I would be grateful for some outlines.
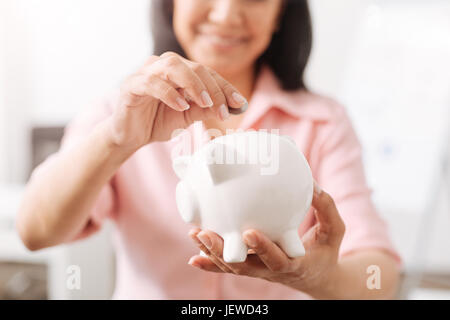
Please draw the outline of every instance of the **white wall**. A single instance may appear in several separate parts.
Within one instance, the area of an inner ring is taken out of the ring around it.
[[[24,183],[30,164],[29,128],[34,125],[64,125],[83,108],[97,98],[102,96],[118,86],[121,80],[140,66],[150,53],[152,48],[148,18],[150,0],[0,0],[0,183]],[[95,236],[72,245],[58,248],[50,261],[49,285],[51,298],[65,299],[92,298],[102,299],[111,297],[114,274],[114,265],[108,228]],[[66,289],[67,267],[72,264],[81,266],[83,287],[78,291],[71,291]]]
[[[70,120],[81,108],[118,85],[123,77],[138,67],[151,52],[151,42],[148,22],[149,8],[149,0],[94,0],[2,0],[5,29],[4,50],[5,67],[4,75],[8,80],[4,86],[8,123],[7,134],[9,143],[6,153],[9,157],[8,182],[24,181],[29,166],[28,139],[30,126],[35,124],[50,125],[61,125]]]
[[[374,1],[368,0],[309,0],[314,29],[313,32],[313,46],[312,55],[306,73],[306,79],[309,87],[314,91],[334,98],[338,98],[342,83],[342,78],[345,73],[345,69],[355,40],[360,22],[365,18],[367,6]]]
[[[5,129],[6,121],[5,90],[5,83],[6,79],[5,74],[5,63],[4,50],[1,49],[5,47],[5,19],[4,15],[5,11],[5,3],[0,1],[0,184],[6,180],[6,167],[7,163],[6,158],[6,131]]]
[[[444,230],[450,226],[448,222],[448,190],[436,188],[440,180],[449,179],[441,173],[445,145],[449,143],[448,128],[450,121],[450,62],[448,58],[450,54],[450,2],[441,0],[400,2],[396,1],[374,1],[366,11],[367,20],[357,28],[358,40],[347,59],[338,98],[347,107],[364,148],[364,156],[369,184],[374,189],[373,198],[381,213],[390,224],[393,237],[409,267],[419,267],[426,255],[422,253],[418,258],[413,255],[413,251],[434,252],[427,257],[433,262],[427,266],[434,270],[445,270],[450,264],[449,244],[450,236]],[[447,241],[430,241],[430,246],[421,247],[428,236]]]

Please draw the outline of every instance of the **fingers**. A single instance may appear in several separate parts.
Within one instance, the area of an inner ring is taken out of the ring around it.
[[[188,110],[190,106],[185,99],[172,85],[156,76],[152,75],[148,76],[144,75],[138,75],[131,79],[128,83],[130,87],[129,93],[140,98],[147,96],[152,96],[160,100],[168,106],[173,109],[179,111],[183,111]],[[127,103],[131,106],[133,106],[132,102]]]
[[[146,61],[144,65],[144,69],[147,65],[148,66],[160,59],[160,57],[156,55],[153,55],[149,57]]]
[[[220,269],[224,272],[231,273],[238,275],[244,275],[256,277],[266,277],[268,272],[264,264],[254,255],[248,256],[246,261],[241,263],[226,263],[223,259],[223,240],[220,236],[213,232],[208,230],[193,229],[190,233],[191,237],[196,234],[196,239],[193,238],[199,246],[200,249],[207,254],[209,259]]]
[[[207,271],[219,273],[224,273],[224,271],[208,258],[207,257],[203,257],[199,255],[198,255],[191,257],[188,263],[189,264],[193,266],[204,270]]]
[[[222,90],[227,101],[227,105],[232,108],[229,109],[230,113],[235,114],[239,114],[246,111],[248,107],[248,103],[246,99],[239,93],[237,89],[216,72],[211,69],[207,69],[211,75],[215,80]]]
[[[197,228],[190,230],[189,235],[196,243],[199,248],[203,251],[216,266],[224,272],[228,272],[227,273],[231,272],[231,269],[227,266],[226,266],[224,262],[219,259],[216,255],[212,254],[212,253],[208,247],[202,242],[198,236],[202,231],[198,228]]]
[[[171,56],[175,55],[179,57],[194,69],[194,70],[199,67],[201,71],[206,70],[209,74],[216,82],[220,88],[227,101],[227,106],[231,107],[230,113],[234,114],[238,114],[244,112],[248,106],[248,102],[231,83],[226,80],[219,74],[214,70],[205,66],[198,64],[179,56],[172,52],[166,52],[161,56]]]
[[[209,94],[210,94],[214,104],[212,110],[216,115],[219,119],[224,120],[228,119],[230,115],[228,109],[227,100],[221,89],[214,78],[211,75],[205,67],[200,64],[196,63],[191,65],[191,67],[197,74],[203,82],[208,90]]]
[[[238,114],[244,112],[248,106],[248,102],[232,85],[213,70],[202,65],[188,60],[172,52],[167,52],[159,57],[155,56],[150,57],[134,82],[131,82],[134,94],[139,97],[149,95],[157,98],[173,109],[179,111],[184,111],[188,110],[190,106],[195,105],[208,110],[202,113],[202,118],[210,118],[211,115],[225,121],[231,114]],[[185,94],[180,94],[181,90]]]
[[[315,182],[314,190],[314,194],[313,198],[312,205],[315,209],[315,215],[317,220],[319,224],[319,232],[325,234],[328,243],[334,245],[339,245],[342,239],[345,232],[345,225],[337,209],[334,201],[332,197],[327,193],[321,190]]]
[[[259,231],[250,229],[244,232],[243,236],[245,241],[248,246],[254,250],[261,260],[267,267],[267,268],[273,272],[289,272],[293,268],[293,264],[291,259],[273,242],[263,234]]]
[[[248,102],[239,92],[236,88],[216,72],[212,69],[184,58],[172,52],[166,52],[160,57],[165,58],[169,57],[181,60],[195,72],[203,82],[208,91],[213,103],[216,115],[223,120],[228,118],[229,114],[239,114],[245,111],[248,107]]]
[[[209,253],[207,253],[209,258],[214,262],[221,268],[223,267],[227,272],[232,273],[237,273],[235,269],[230,264],[226,263],[223,259],[223,239],[215,233],[208,230],[204,230],[197,234],[198,238],[207,249],[208,249]]]
[[[147,74],[157,74],[169,83],[173,84],[175,89],[182,88],[186,91],[192,100],[198,105],[203,108],[208,108],[213,106],[213,101],[207,90],[207,88],[198,75],[190,68],[187,65],[180,57],[173,55],[168,55],[153,63],[143,71]]]
[[[218,235],[211,231],[206,230],[202,231],[198,228],[190,230],[190,236],[197,244],[201,250],[207,254],[208,258],[200,256],[192,256],[188,263],[205,271],[232,273],[238,275],[243,275],[265,279],[271,281],[279,276],[284,276],[283,273],[296,272],[302,268],[303,258],[290,259],[278,246],[260,232],[255,230],[248,230],[244,233],[243,237],[247,244],[255,253],[248,256],[245,262],[241,263],[225,263],[222,258],[223,244],[223,239]]]

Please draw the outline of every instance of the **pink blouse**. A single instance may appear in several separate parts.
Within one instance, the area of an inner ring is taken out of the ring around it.
[[[116,251],[116,286],[113,298],[118,299],[309,299],[308,295],[282,285],[248,277],[202,271],[187,264],[190,257],[200,252],[188,235],[190,228],[179,216],[175,202],[175,189],[178,179],[171,168],[172,150],[177,142],[176,138],[167,142],[150,144],[142,148],[124,163],[111,180],[103,189],[92,211],[90,228],[99,229],[106,218],[114,222],[114,243]],[[291,136],[308,160],[315,179],[324,190],[331,194],[346,225],[346,231],[340,249],[340,257],[355,251],[371,248],[381,249],[391,254],[400,265],[401,260],[390,240],[387,225],[377,213],[370,198],[371,192],[366,183],[361,156],[361,147],[344,108],[333,100],[302,90],[290,92],[282,90],[277,79],[269,68],[264,67],[259,75],[253,95],[240,127],[245,130],[250,129],[279,129],[279,133]],[[87,134],[99,122],[110,114],[117,100],[117,94],[113,94],[75,119],[67,127],[60,152],[73,145]],[[301,235],[315,223],[311,209],[299,229]],[[187,130],[194,136],[205,132],[199,121]],[[57,157],[58,153],[49,158],[40,166],[39,171]],[[89,230],[85,230],[75,240],[87,236]]]

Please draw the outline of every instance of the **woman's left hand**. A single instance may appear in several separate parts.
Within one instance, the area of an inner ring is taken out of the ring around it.
[[[345,231],[345,226],[330,195],[315,186],[312,204],[317,223],[305,233],[302,239],[306,253],[304,257],[290,258],[273,242],[259,231],[251,229],[244,232],[243,238],[253,254],[249,254],[245,262],[241,263],[225,263],[222,256],[223,246],[223,239],[212,231],[195,228],[191,230],[189,234],[199,247],[208,257],[197,255],[190,259],[189,264],[206,271],[229,273],[265,279],[273,282],[277,282],[310,294],[318,290],[332,290],[338,258],[339,247]]]

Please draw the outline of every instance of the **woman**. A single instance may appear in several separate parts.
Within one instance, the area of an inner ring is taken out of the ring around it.
[[[117,261],[117,278],[114,298],[187,299],[243,299],[360,298],[391,298],[395,291],[400,260],[389,239],[385,225],[374,209],[364,177],[359,143],[343,108],[331,100],[306,91],[302,78],[311,47],[311,27],[307,1],[269,0],[189,0],[158,1],[153,0],[155,53],[140,70],[126,79],[119,90],[68,126],[61,151],[51,157],[35,171],[29,183],[17,221],[17,228],[24,243],[32,251],[86,237],[98,230],[106,218],[114,220]],[[308,159],[315,179],[328,193],[316,186],[311,210],[299,228],[306,250],[305,257],[292,259],[258,230],[246,230],[242,236],[252,253],[244,263],[225,263],[222,258],[223,240],[211,230],[190,229],[179,217],[174,201],[174,192],[177,180],[171,166],[171,155],[177,139],[170,139],[174,130],[187,127],[189,133],[224,132],[228,129],[275,129],[292,137]],[[380,282],[370,286],[368,266],[375,266]],[[194,244],[208,256],[200,256]],[[203,125],[191,125],[200,119]]]

